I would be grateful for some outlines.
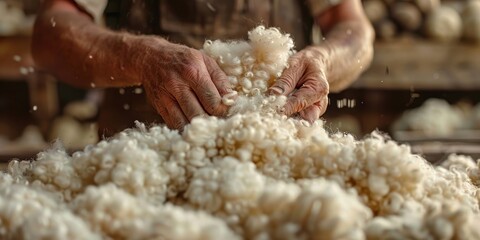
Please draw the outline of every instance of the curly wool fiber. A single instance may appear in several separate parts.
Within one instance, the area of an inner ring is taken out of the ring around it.
[[[46,192],[39,190],[30,188],[24,185],[14,184],[6,184],[4,175],[4,180],[0,185],[0,238],[5,239],[51,239],[55,240],[70,239],[101,239],[100,236],[92,232],[82,220],[76,216],[63,204]]]
[[[421,157],[412,153],[409,146],[399,144],[376,132],[359,141],[349,134],[327,132],[320,120],[311,124],[305,121],[286,117],[277,113],[285,98],[265,97],[266,88],[255,86],[247,87],[238,82],[235,87],[240,97],[229,99],[233,110],[229,118],[203,117],[194,118],[182,133],[159,125],[148,128],[139,122],[136,128],[126,130],[109,139],[70,155],[58,144],[50,150],[38,154],[35,161],[11,161],[7,173],[0,175],[0,239],[102,239],[253,239],[258,240],[281,239],[385,239],[479,239],[478,224],[480,224],[479,163],[468,162],[466,157],[453,156],[442,166],[434,167]],[[231,77],[237,76],[249,79],[259,76],[270,86],[285,67],[293,45],[292,39],[276,30],[259,27],[250,32],[250,42],[207,42],[205,49]],[[36,221],[34,216],[41,216],[42,221]]]
[[[137,198],[118,188],[111,184],[109,184],[98,188],[90,187],[81,195],[76,198],[72,203],[72,211],[86,221],[94,231],[102,234],[104,238],[117,239],[182,239],[186,240],[195,239],[201,240],[206,239],[239,239],[222,221],[202,213],[186,211],[177,207],[169,205],[162,205],[156,206],[148,203],[141,198]]]

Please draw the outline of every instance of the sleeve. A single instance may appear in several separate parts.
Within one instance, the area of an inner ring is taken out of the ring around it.
[[[80,7],[88,13],[93,17],[95,22],[97,23],[101,23],[102,21],[102,16],[108,2],[108,0],[74,0],[78,5]]]
[[[342,0],[307,0],[307,5],[309,6],[312,16],[316,16],[329,8],[338,4],[342,2]]]

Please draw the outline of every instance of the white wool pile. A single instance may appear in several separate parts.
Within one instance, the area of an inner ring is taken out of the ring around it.
[[[473,183],[478,180],[478,168],[471,157],[452,154],[448,158],[440,167],[434,168],[432,174],[428,175],[427,183],[424,187],[426,191],[422,193],[422,199],[418,201],[406,198],[399,194],[392,197],[387,204],[394,206],[395,214],[381,214],[368,223],[365,232],[368,239],[476,239],[480,238],[480,229],[477,227],[480,221],[479,208],[478,210],[480,198],[478,188],[478,184]],[[452,187],[445,187],[448,185],[456,185]]]
[[[329,134],[320,120],[310,124],[306,121],[288,118],[276,113],[269,103],[276,105],[276,99],[265,97],[262,89],[257,96],[267,101],[251,102],[258,104],[228,118],[204,117],[195,118],[181,133],[163,126],[147,127],[139,122],[135,129],[128,129],[107,140],[70,155],[58,144],[50,150],[38,154],[36,161],[12,161],[7,174],[2,175],[0,187],[34,194],[41,209],[50,209],[49,221],[62,223],[51,227],[50,236],[68,236],[79,231],[101,239],[253,239],[257,240],[284,239],[393,239],[478,239],[479,212],[478,165],[452,158],[442,167],[435,167],[419,156],[412,154],[409,146],[398,144],[377,132],[360,141],[348,134]],[[43,239],[44,233],[41,227],[19,228],[32,216],[29,208],[17,207],[30,204],[29,197],[13,198],[4,193],[0,198],[0,239],[28,239]],[[217,53],[219,57],[231,53],[242,57],[242,51],[258,53],[270,47],[257,36],[286,38],[276,30],[258,28],[250,33],[250,42],[218,43],[227,50],[230,43],[234,51]],[[261,63],[275,60],[269,53],[276,54],[280,66],[291,53],[289,47],[279,51],[263,51],[263,56],[252,54],[255,58],[252,69],[265,69]],[[255,97],[238,85],[239,95],[249,99]],[[12,211],[19,217],[10,219]]]
[[[446,100],[432,98],[427,100],[423,105],[418,108],[406,111],[394,125],[394,129],[399,130],[408,130],[417,131],[429,136],[446,136],[459,129],[463,128],[467,125],[465,121],[466,117],[464,113],[458,108],[449,104]]]
[[[357,196],[354,192],[346,191],[333,182],[327,181],[324,179],[318,179],[314,180],[303,180],[295,184],[274,181],[268,184],[260,197],[256,207],[250,213],[245,224],[246,238],[251,239],[364,239],[364,234],[363,230],[366,221],[372,217],[371,211],[358,200]]]
[[[104,238],[115,239],[173,239],[192,240],[196,239],[200,240],[207,239],[238,239],[238,237],[220,220],[201,212],[187,211],[175,206],[169,204],[163,205],[153,205],[147,202],[142,198],[137,198],[118,188],[111,184],[100,187],[90,187],[82,194],[77,197],[71,204],[72,211],[86,221],[94,231],[102,234]]]
[[[100,236],[94,233],[88,228],[87,223],[83,221],[72,213],[63,202],[48,193],[44,191],[32,188],[27,185],[14,184],[11,176],[2,174],[0,181],[0,239],[50,239],[54,240],[73,239],[101,239]]]
[[[377,240],[384,239],[415,239],[419,240],[430,239],[480,239],[480,229],[478,229],[479,215],[472,213],[468,207],[463,206],[457,202],[445,201],[438,205],[434,205],[426,207],[418,204],[417,202],[407,201],[401,203],[405,211],[395,215],[383,216],[377,217],[368,223],[365,231],[367,239]]]

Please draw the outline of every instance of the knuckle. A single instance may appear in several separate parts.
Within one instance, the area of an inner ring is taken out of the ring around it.
[[[178,89],[176,93],[175,97],[179,103],[186,104],[191,101],[192,101],[189,96],[186,90],[184,89]]]
[[[294,77],[292,73],[285,73],[283,76],[276,81],[275,86],[277,86],[283,88],[284,90],[287,89],[291,89],[295,88],[294,79]]]
[[[306,98],[300,98],[298,102],[297,100],[297,110],[299,111],[306,108],[307,106],[308,108],[308,102]]]
[[[210,74],[211,74],[211,78],[212,80],[218,88],[222,89],[226,89],[230,84],[226,75],[220,69],[216,69],[216,68],[212,70]]]
[[[302,87],[306,89],[311,90],[316,92],[321,90],[322,86],[322,83],[321,85],[320,81],[313,79],[309,79],[304,83]]]
[[[163,102],[159,101],[155,101],[153,102],[152,103],[153,107],[156,111],[162,118],[167,123],[168,118],[169,120],[169,115],[167,109],[164,104]]]
[[[299,54],[296,54],[291,57],[290,58],[288,62],[289,68],[297,68],[301,63],[302,58],[301,58]]]
[[[166,121],[166,125],[171,129],[177,129],[177,130],[182,128],[184,125],[183,121],[182,121],[178,119],[171,119],[170,121]]]
[[[200,73],[198,65],[194,62],[190,62],[185,64],[184,71],[183,73],[187,80],[188,79],[193,79],[198,80],[200,75]]]
[[[166,109],[164,107],[164,100],[163,102],[162,97],[165,93],[163,91],[147,90],[146,95],[148,100],[155,110],[160,114],[164,114],[166,113]]]
[[[187,90],[187,86],[185,86],[181,84],[175,83],[173,83],[169,85],[169,87],[168,92],[176,98],[182,98],[184,94],[185,90],[186,88]]]
[[[305,97],[301,96],[292,96],[292,109],[294,112],[298,112],[304,109],[309,105],[308,101]]]
[[[322,79],[323,78],[310,77],[303,85],[302,87],[309,90],[314,94],[319,97],[323,95],[328,95],[329,91],[329,87],[328,82]]]
[[[159,115],[165,118],[167,115],[168,114],[166,110],[162,105],[161,103],[154,103],[154,106],[156,110]],[[161,106],[163,107],[160,107]]]
[[[217,65],[214,59],[209,56],[205,54],[202,54],[203,62],[204,60],[205,64],[212,65],[214,66]]]
[[[182,120],[178,119],[174,119],[174,121],[172,123],[172,128],[177,129],[182,129],[185,124]]]

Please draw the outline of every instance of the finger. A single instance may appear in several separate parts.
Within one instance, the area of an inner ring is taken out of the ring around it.
[[[306,120],[311,123],[312,123],[319,119],[321,115],[325,113],[328,103],[328,98],[326,97],[321,101],[317,102],[310,106],[305,109],[299,113],[301,118]]]
[[[304,84],[297,90],[288,98],[284,108],[284,113],[288,116],[301,111],[305,109],[321,99],[325,98],[328,93],[328,86],[326,86],[325,82],[318,80],[315,78],[311,78],[306,80]]]
[[[318,118],[323,115],[326,111],[328,107],[329,101],[328,95],[325,95],[325,96],[321,102],[320,100],[319,111],[320,109],[320,114]]]
[[[162,117],[169,128],[174,129],[182,129],[187,123],[188,125],[188,121],[186,117],[180,107],[178,103],[169,96],[160,96],[160,98],[161,102],[156,102],[154,105],[157,111]]]
[[[289,67],[285,69],[283,73],[269,89],[267,94],[274,95],[282,95],[286,96],[293,92],[296,87],[297,87],[299,80],[305,72],[305,68],[301,62],[300,58],[296,56],[292,56],[289,62]]]
[[[318,105],[316,104],[314,104],[301,111],[299,114],[301,118],[311,123],[312,123],[317,120],[320,116],[320,110]]]
[[[196,96],[195,95],[190,89],[184,89],[179,92],[179,93],[175,95],[175,99],[177,100],[178,104],[183,112],[184,116],[189,120],[187,121],[191,121],[194,117],[202,115],[207,115]]]
[[[208,114],[218,116],[225,116],[227,112],[228,108],[226,105],[223,105],[221,100],[222,98],[217,88],[213,82],[208,71],[205,66],[205,68],[193,68],[187,71],[187,77],[196,80],[192,82],[191,87],[203,107]]]
[[[226,74],[221,69],[215,61],[215,60],[210,57],[204,55],[204,61],[211,78],[218,91],[221,96],[225,96],[224,95],[232,92],[231,84],[230,83]]]

